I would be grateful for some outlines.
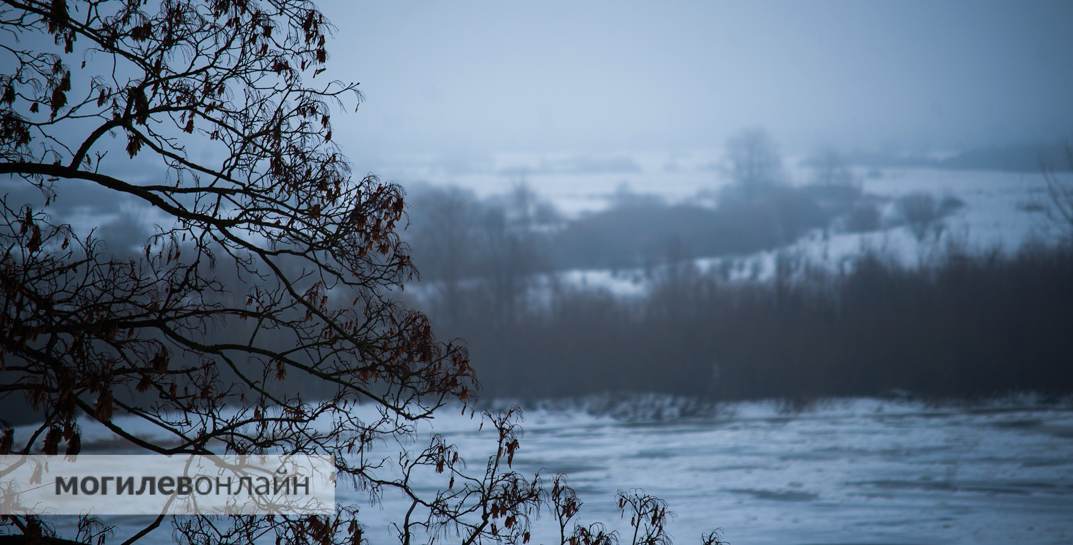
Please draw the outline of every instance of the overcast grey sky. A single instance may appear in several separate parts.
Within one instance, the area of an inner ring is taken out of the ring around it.
[[[351,155],[413,153],[483,153],[501,151],[569,151],[666,150],[718,146],[729,133],[744,126],[765,126],[788,148],[897,146],[948,149],[985,144],[1057,139],[1073,135],[1073,0],[1038,1],[668,2],[601,1],[459,2],[353,2],[340,0],[323,5],[338,29],[331,51],[334,76],[360,81],[367,100],[358,114],[337,120],[337,131]]]

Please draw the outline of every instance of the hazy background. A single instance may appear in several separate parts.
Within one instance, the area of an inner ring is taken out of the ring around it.
[[[373,170],[403,155],[427,155],[449,168],[466,169],[498,152],[609,152],[686,150],[718,146],[738,128],[765,126],[790,153],[823,147],[952,152],[974,147],[1050,142],[1069,137],[1073,121],[1073,71],[1069,70],[1069,51],[1073,51],[1073,4],[1067,1],[998,2],[984,1],[818,2],[501,2],[325,3],[324,10],[339,29],[331,49],[331,75],[360,81],[367,100],[359,115],[337,120],[337,136],[358,167]]]

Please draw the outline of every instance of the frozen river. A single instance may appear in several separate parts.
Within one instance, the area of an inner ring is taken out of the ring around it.
[[[775,403],[737,403],[687,417],[639,418],[596,416],[583,409],[534,409],[526,412],[521,447],[513,466],[522,473],[567,474],[584,503],[579,520],[587,524],[598,520],[622,527],[614,499],[617,490],[640,488],[667,500],[673,513],[669,532],[677,544],[698,543],[702,530],[718,527],[732,545],[876,544],[891,545],[966,544],[1073,544],[1073,404],[1043,405],[1028,401],[956,407],[862,399],[830,402],[800,412],[785,412]],[[340,486],[338,500],[358,505],[370,544],[395,543],[389,524],[404,509],[400,498],[389,495],[372,505],[364,494]],[[478,470],[493,438],[488,431],[478,432],[476,421],[447,408],[433,425],[467,455],[471,469]],[[118,541],[130,534],[135,520],[116,517]],[[170,543],[172,535],[166,526],[151,534],[149,543]],[[550,533],[536,531],[533,543],[548,543]],[[552,522],[547,514],[535,524],[538,530]],[[53,520],[60,529],[74,524],[71,519]]]
[[[669,528],[677,544],[697,543],[702,530],[718,526],[731,544],[1073,544],[1073,412],[1067,407],[1010,406],[932,407],[919,404],[856,400],[837,402],[790,415],[767,403],[737,404],[709,416],[646,422],[589,416],[579,411],[529,411],[515,468],[525,472],[568,473],[583,502],[582,519],[620,523],[613,497],[617,489],[641,488],[668,501],[675,514]],[[364,511],[371,538],[387,535],[376,519],[377,507]],[[475,448],[477,436],[461,432],[450,436],[466,450]],[[388,500],[379,513],[385,517],[393,509]]]

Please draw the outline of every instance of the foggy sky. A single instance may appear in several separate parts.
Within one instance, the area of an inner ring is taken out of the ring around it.
[[[732,131],[749,126],[765,126],[789,149],[821,146],[944,149],[1068,138],[1073,132],[1073,31],[1073,2],[898,1],[808,2],[654,2],[593,1],[577,2],[354,2],[339,0],[323,4],[338,29],[330,48],[331,76],[359,81],[367,99],[358,113],[336,119],[336,129],[347,153],[356,158],[386,154],[437,153],[475,154],[508,151],[563,151],[663,150],[719,146]]]

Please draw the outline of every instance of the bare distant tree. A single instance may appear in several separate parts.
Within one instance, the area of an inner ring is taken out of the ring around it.
[[[480,250],[479,230],[476,224],[485,211],[476,196],[459,188],[438,188],[428,187],[414,193],[411,205],[414,215],[411,226],[407,233],[422,272],[423,279],[431,282],[437,287],[438,299],[443,307],[433,314],[455,318],[462,313],[467,302],[463,296],[463,281],[473,277]]]
[[[530,185],[523,180],[513,185],[507,195],[502,199],[509,220],[516,228],[529,231],[553,227],[562,221],[560,213],[552,203],[535,192]]]
[[[1051,206],[1048,211],[1052,220],[1063,228],[1067,237],[1073,240],[1073,177],[1061,175],[1050,169],[1045,169],[1044,174]],[[1067,166],[1073,169],[1073,146],[1066,146],[1066,154]]]
[[[845,161],[839,153],[833,150],[825,150],[812,160],[812,183],[819,186],[832,187],[850,187],[855,185],[856,181],[850,168],[846,165]]]
[[[411,226],[407,233],[425,280],[434,288],[434,315],[446,317],[453,321],[460,319],[478,294],[496,302],[494,309],[498,322],[510,321],[523,302],[536,273],[540,271],[545,261],[541,249],[544,233],[559,220],[555,209],[525,185],[519,183],[508,193],[483,199],[469,191],[454,187],[441,188],[425,187],[413,193]]]
[[[740,132],[726,142],[726,151],[731,179],[742,187],[746,194],[752,196],[778,185],[783,181],[782,163],[777,148],[767,132],[761,129],[749,129]]]

